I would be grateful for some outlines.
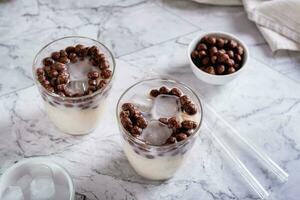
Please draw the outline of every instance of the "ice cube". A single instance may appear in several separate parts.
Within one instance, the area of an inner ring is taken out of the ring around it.
[[[25,175],[21,177],[21,178],[17,180],[16,185],[17,186],[19,186],[22,190],[24,198],[25,199],[30,199],[30,186],[32,179],[32,178],[29,174],[25,174]]]
[[[70,74],[70,80],[73,81],[81,80],[85,80],[87,79],[87,75],[89,71],[97,69],[92,66],[92,65],[89,61],[89,59],[85,59],[82,61],[78,60],[80,61],[73,63],[69,63],[67,64],[68,70]]]
[[[179,114],[181,106],[180,105],[179,98],[175,96],[169,95],[160,95],[156,97],[154,101],[154,105],[153,107],[152,114],[155,119],[158,119],[162,117],[165,118],[165,117],[168,118],[176,116]]]
[[[150,121],[150,122],[146,128],[143,131],[141,136],[144,140],[153,145],[160,145],[164,144],[167,139],[171,136],[172,132],[172,130],[170,129],[164,124],[158,121]]]
[[[70,75],[70,81],[67,85],[68,90],[72,93],[83,93],[88,90],[89,85],[88,84],[87,75],[91,70],[95,70],[96,68],[93,67],[89,60],[90,59],[84,59],[83,61],[79,60],[75,63],[69,63],[67,64],[69,73]]]
[[[46,176],[37,176],[39,177],[34,177],[33,181],[31,183],[30,188],[31,196],[31,200],[54,200],[55,194],[55,186],[52,177]]]
[[[28,174],[27,174],[23,176],[17,180],[16,185],[17,186],[18,186],[23,189],[27,188],[27,186],[28,188],[32,180],[32,177]]]
[[[47,165],[39,164],[38,164],[31,166],[30,173],[33,178],[33,179],[30,185],[31,200],[53,200],[55,196],[55,185],[53,179],[53,174],[51,168],[50,169]]]
[[[133,96],[132,96],[130,100],[130,102],[134,104],[142,113],[143,111],[143,114],[147,114],[146,115],[150,113],[153,105],[153,100],[147,97],[148,96],[139,95],[141,94],[137,94]]]
[[[86,91],[87,91],[89,86],[87,81],[85,80],[78,80],[76,81],[71,81],[67,84],[66,88],[67,86],[68,91],[70,91],[72,93],[78,93],[82,94]]]
[[[24,198],[23,193],[21,188],[17,186],[9,186],[4,192],[1,198],[1,200],[24,200]]]

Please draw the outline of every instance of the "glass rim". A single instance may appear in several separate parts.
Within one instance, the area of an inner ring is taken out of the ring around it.
[[[110,49],[105,45],[97,40],[84,36],[66,36],[54,40],[49,43],[48,43],[41,48],[37,53],[34,58],[32,66],[32,72],[35,83],[38,87],[39,88],[48,95],[54,98],[58,98],[64,101],[65,100],[79,100],[87,98],[90,98],[102,93],[107,89],[109,84],[111,84],[112,80],[114,77],[116,65],[115,57],[114,56]],[[112,59],[112,65],[113,63],[112,70],[112,75],[107,84],[103,89],[98,90],[95,92],[91,94],[78,97],[63,97],[55,93],[50,92],[45,89],[38,80],[35,71],[35,65],[37,61],[38,56],[48,47],[56,42],[66,39],[71,39],[73,38],[82,39],[86,39],[94,42],[100,44],[109,54],[109,55]]]
[[[142,145],[146,144],[152,148],[157,148],[166,149],[171,148],[178,145],[178,146],[182,145],[186,143],[192,138],[196,136],[201,127],[203,119],[203,109],[201,101],[197,94],[195,93],[193,89],[184,83],[183,83],[179,81],[168,78],[149,78],[151,79],[147,79],[139,81],[132,85],[123,92],[119,99],[117,103],[116,110],[116,115],[118,124],[122,129],[124,131],[123,135],[125,133],[129,138],[129,139],[135,143],[138,143],[139,145],[144,144]],[[145,143],[145,141],[141,139],[135,137],[130,134],[122,125],[119,116],[119,105],[125,94],[136,86],[144,82],[151,81],[157,81],[155,80],[159,80],[171,82],[178,84],[182,86],[193,94],[196,98],[198,102],[201,111],[200,112],[200,120],[198,126],[195,130],[187,139],[180,141],[176,143],[161,145],[156,145]]]

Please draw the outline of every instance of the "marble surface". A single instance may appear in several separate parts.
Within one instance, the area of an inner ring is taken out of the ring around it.
[[[290,200],[298,200],[300,195],[299,187],[300,181],[300,137],[299,133],[300,109],[300,53],[290,52],[279,52],[273,55],[254,24],[248,21],[242,7],[217,7],[197,4],[186,0],[113,0],[109,1],[99,0],[76,1],[40,0],[0,0],[0,131],[0,174],[4,173],[6,169],[21,159],[39,156],[44,156],[66,167],[74,179],[77,191],[86,195],[90,200],[107,199],[203,199],[207,200],[218,199],[234,199],[249,200],[258,198],[236,171],[236,167],[226,160],[217,144],[210,140],[205,130],[202,131],[188,160],[175,177],[165,182],[152,182],[139,177],[130,166],[122,150],[115,114],[115,106],[119,97],[126,88],[139,80],[163,74],[186,83],[195,89],[200,94],[232,125],[246,137],[263,150],[290,175],[288,182],[284,184],[279,183],[258,164],[252,168],[259,180],[271,194],[271,199]],[[32,79],[31,64],[34,56],[41,47],[56,38],[68,35],[82,35],[97,39],[109,46],[117,57],[117,70],[112,92],[108,97],[109,103],[98,129],[86,136],[75,137],[63,134],[52,125],[44,110],[41,99]],[[240,77],[225,86],[210,86],[196,79],[189,67],[186,55],[187,45],[196,35],[208,31],[225,31],[239,36],[249,47],[251,55],[248,68]],[[242,160],[251,167],[252,161],[245,155]]]

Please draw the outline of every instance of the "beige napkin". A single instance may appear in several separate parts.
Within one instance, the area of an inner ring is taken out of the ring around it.
[[[250,20],[254,21],[269,45],[272,51],[283,50],[287,50],[300,51],[300,0],[241,0],[247,13]],[[228,3],[233,6],[234,0],[223,0],[218,2],[218,4],[228,5]],[[215,0],[193,0],[202,3],[210,3],[214,4]],[[237,1],[235,5],[239,5],[241,2]]]
[[[281,50],[281,49],[299,51],[300,49],[300,0],[272,0],[268,1],[260,0],[243,0],[243,2],[245,9],[248,14],[248,18],[256,23],[259,29],[268,43],[272,51]]]

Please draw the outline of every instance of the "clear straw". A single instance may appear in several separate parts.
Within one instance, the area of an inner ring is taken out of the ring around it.
[[[203,124],[209,132],[209,134],[208,134],[213,140],[217,142],[227,155],[235,164],[235,167],[236,165],[238,171],[245,180],[249,185],[258,195],[263,200],[268,198],[269,196],[269,194],[260,183],[247,168],[243,163],[232,151],[219,137],[217,137],[210,127],[208,125],[205,121]]]
[[[237,138],[254,153],[258,159],[262,161],[263,165],[271,172],[282,182],[286,182],[288,179],[288,174],[280,167],[267,155],[262,151],[255,145],[250,142],[245,138],[238,132],[222,117],[212,108],[206,103],[204,101],[204,112],[206,117],[211,116],[209,117],[214,117],[225,126],[229,129],[232,134]],[[206,119],[207,123],[211,124],[214,122],[208,122]]]

